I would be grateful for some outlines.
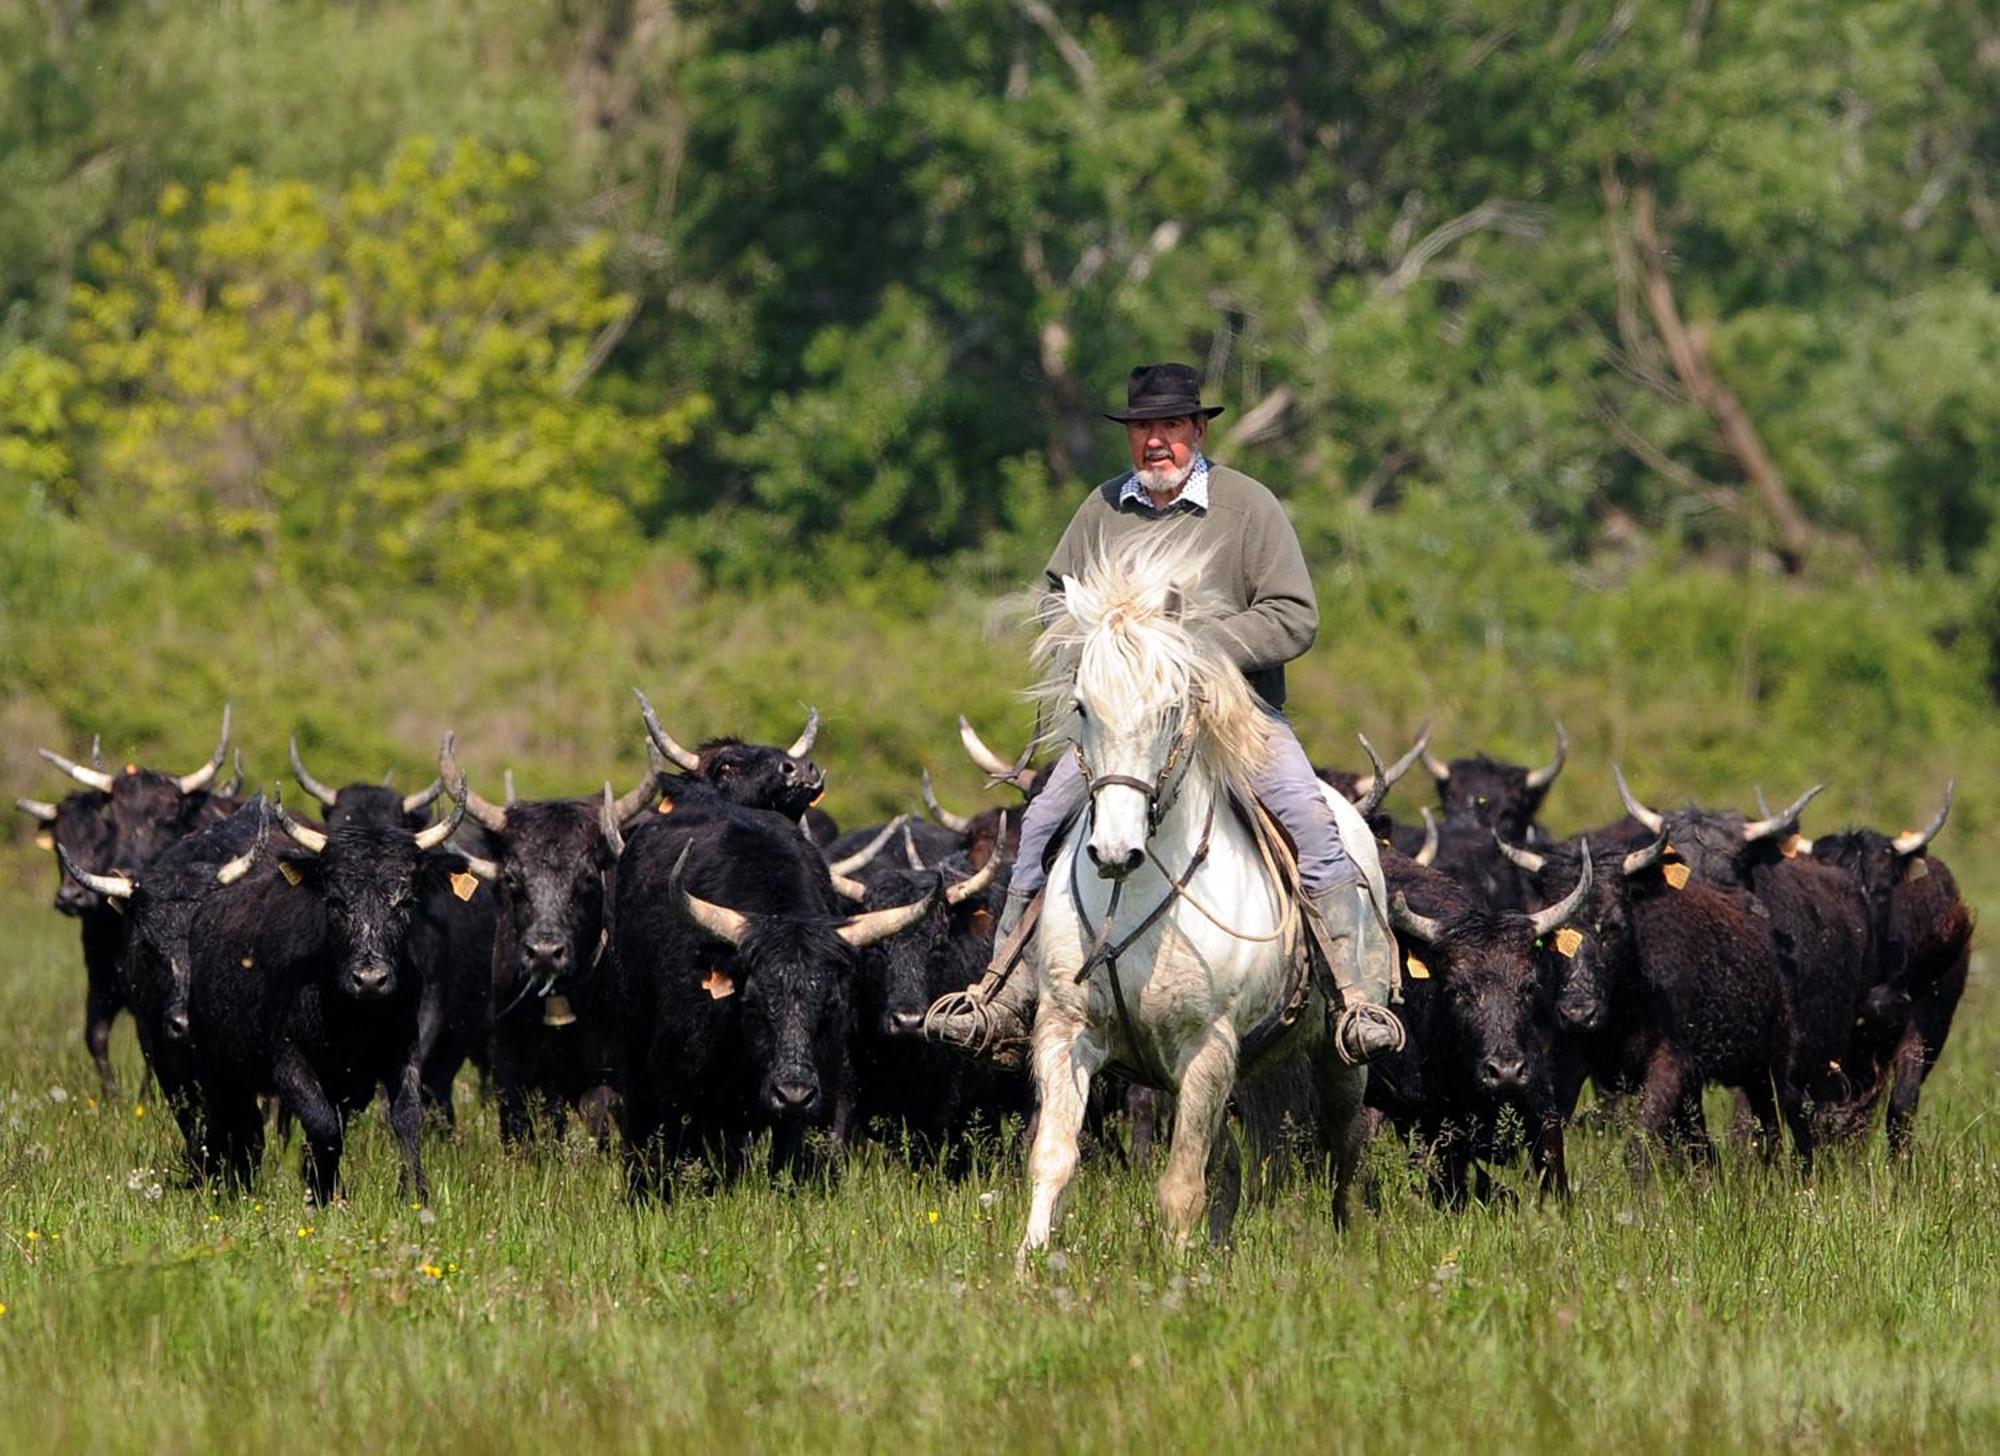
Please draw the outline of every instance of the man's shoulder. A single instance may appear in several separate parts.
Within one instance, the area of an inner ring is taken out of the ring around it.
[[[1210,503],[1212,508],[1259,514],[1269,511],[1283,512],[1282,503],[1267,486],[1244,472],[1211,460],[1209,478]]]

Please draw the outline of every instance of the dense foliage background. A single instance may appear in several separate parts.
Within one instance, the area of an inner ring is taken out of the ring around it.
[[[1118,466],[1122,441],[1098,416],[1137,359],[1190,358],[1226,405],[1213,448],[1285,495],[1321,576],[1328,628],[1297,676],[1299,715],[1322,759],[1344,759],[1355,727],[1390,741],[1430,714],[1447,752],[1478,745],[1539,757],[1560,713],[1595,763],[1556,803],[1559,823],[1607,817],[1606,757],[1628,758],[1642,787],[1731,797],[1834,775],[1833,813],[1907,821],[1959,773],[1962,831],[1991,822],[1992,696],[2000,674],[2000,172],[2000,18],[1978,0],[1539,5],[1496,0],[1295,3],[805,0],[531,6],[512,0],[202,5],[14,0],[0,18],[0,768],[25,787],[37,741],[198,760],[216,702],[234,696],[255,773],[271,774],[294,727],[330,773],[418,772],[439,729],[456,724],[476,770],[574,789],[636,759],[626,684],[675,701],[676,732],[791,733],[803,699],[830,711],[826,755],[854,815],[902,801],[921,761],[951,762],[950,715],[971,710],[1000,742],[1025,732],[1018,639],[995,634],[986,603],[1029,579],[1085,484]]]

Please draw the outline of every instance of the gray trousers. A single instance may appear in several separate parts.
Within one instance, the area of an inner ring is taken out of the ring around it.
[[[1267,760],[1254,785],[1257,796],[1286,829],[1297,848],[1301,884],[1308,895],[1315,897],[1360,877],[1342,843],[1335,819],[1320,792],[1320,783],[1289,722],[1279,712],[1267,709]],[[1046,784],[1024,811],[1018,854],[1009,884],[1010,894],[1022,899],[1030,898],[1044,885],[1043,855],[1054,832],[1084,792],[1075,753],[1063,752],[1049,770]]]

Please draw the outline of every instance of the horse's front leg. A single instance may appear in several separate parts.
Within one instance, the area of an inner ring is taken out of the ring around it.
[[[1017,1252],[1017,1266],[1024,1266],[1029,1255],[1048,1246],[1064,1192],[1076,1169],[1091,1076],[1104,1064],[1107,1050],[1076,1013],[1045,998],[1038,1009],[1033,1035],[1033,1067],[1038,1099],[1037,1125],[1029,1162],[1033,1188],[1027,1229]]]
[[[1232,1029],[1220,1024],[1211,1027],[1180,1059],[1176,1113],[1167,1165],[1156,1187],[1168,1239],[1177,1252],[1184,1251],[1204,1209],[1207,1197],[1206,1173],[1214,1141],[1219,1132],[1235,1082],[1238,1045]]]

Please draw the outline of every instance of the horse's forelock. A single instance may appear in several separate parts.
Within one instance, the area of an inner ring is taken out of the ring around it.
[[[1103,704],[1149,708],[1164,699],[1187,704],[1200,724],[1198,750],[1219,778],[1245,788],[1265,756],[1263,716],[1243,674],[1203,629],[1228,613],[1227,602],[1203,588],[1202,575],[1209,553],[1189,531],[1169,529],[1141,534],[1097,551],[1080,575],[1043,599],[1041,617],[1045,625],[1033,653],[1043,675],[1029,694],[1040,703],[1048,741],[1073,733],[1074,695],[1080,681]]]

